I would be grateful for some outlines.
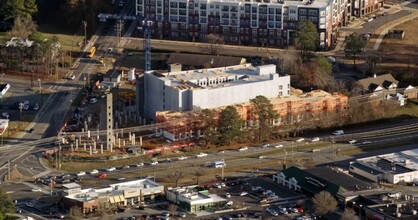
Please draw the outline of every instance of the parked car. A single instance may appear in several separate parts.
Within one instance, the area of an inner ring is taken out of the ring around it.
[[[249,195],[247,194],[249,193],[244,191],[240,193],[240,196],[244,196]]]
[[[89,103],[93,104],[98,102],[97,98],[91,98],[89,101]]]
[[[121,181],[123,181],[127,179],[123,177],[122,177],[121,177],[116,180]]]
[[[177,216],[180,217],[184,217],[182,218],[186,217],[186,213],[182,212],[178,212]]]
[[[8,119],[10,116],[11,115],[7,112],[3,112],[2,115],[2,117]]]
[[[94,169],[89,173],[92,174],[96,174],[100,172],[96,169]]]
[[[154,161],[149,164],[151,165],[158,165],[158,161]]]
[[[36,189],[34,188],[30,191],[35,192],[40,192],[43,191],[39,188]]]
[[[272,216],[278,216],[279,215],[275,210],[268,208],[266,208],[266,212]]]
[[[66,79],[70,80],[74,80],[76,78],[75,75],[71,75]]]
[[[337,130],[335,131],[331,134],[338,136],[339,135],[343,135],[344,133],[344,131],[342,130]]]
[[[229,201],[225,204],[228,206],[232,206],[233,205],[233,201]]]
[[[230,193],[226,193],[225,196],[227,198],[231,198],[231,197]]]
[[[99,176],[100,179],[103,179],[107,177],[107,174],[105,173],[101,173]]]
[[[33,106],[33,110],[38,111],[40,107],[38,103],[35,103],[34,108]]]

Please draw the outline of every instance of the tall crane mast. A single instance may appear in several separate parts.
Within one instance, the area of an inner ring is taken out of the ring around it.
[[[101,22],[106,22],[107,19],[122,21],[137,21],[140,25],[138,28],[143,30],[143,34],[144,40],[143,44],[144,54],[144,72],[151,70],[151,27],[153,24],[153,22],[142,18],[143,17],[129,16],[120,15],[106,14],[100,13],[98,16]]]

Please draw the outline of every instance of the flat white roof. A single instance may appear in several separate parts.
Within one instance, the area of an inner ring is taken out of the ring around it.
[[[162,73],[151,73],[163,81],[168,81],[171,83],[171,87],[175,87],[179,89],[213,88],[224,87],[262,81],[271,80],[270,74],[276,74],[276,66],[272,64],[255,67],[250,64],[241,64],[232,66],[215,68],[201,69],[183,71]]]
[[[407,173],[409,172],[418,171],[418,149],[409,150],[405,151],[381,155],[370,157],[359,159],[356,161],[370,165],[371,167],[375,167],[386,172],[397,174]]]

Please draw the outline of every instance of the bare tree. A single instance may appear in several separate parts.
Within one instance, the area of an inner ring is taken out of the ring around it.
[[[315,212],[320,215],[323,215],[336,210],[337,208],[337,202],[336,200],[329,192],[325,191],[321,191],[321,192],[315,195],[312,199],[313,205],[314,203]]]
[[[354,210],[352,209],[346,209],[343,214],[341,218],[341,220],[357,220],[358,218],[355,214]]]
[[[72,206],[74,207],[71,207],[69,211],[70,217],[72,219],[82,219],[83,216],[83,212],[82,212],[80,207],[76,206]]]
[[[198,168],[194,171],[194,174],[196,178],[196,184],[199,185],[200,183],[200,177],[204,176],[204,171],[202,169]]]
[[[178,206],[174,204],[169,204],[168,206],[168,210],[173,217],[178,208]]]
[[[15,18],[13,27],[9,33],[10,36],[11,34],[11,37],[19,37],[22,39],[27,39],[29,35],[36,31],[37,27],[36,23],[33,21],[31,16],[29,16],[23,17],[19,16]]]
[[[205,51],[203,52],[207,52],[213,55],[219,55],[221,52],[221,46],[224,42],[222,37],[216,34],[208,34],[206,38],[207,46],[208,47],[204,48]]]
[[[173,179],[176,186],[177,188],[178,186],[178,184],[181,178],[184,174],[184,172],[182,171],[176,170],[178,171],[176,171],[172,174],[170,175]]]

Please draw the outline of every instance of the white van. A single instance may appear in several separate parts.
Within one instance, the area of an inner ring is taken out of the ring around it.
[[[343,135],[344,133],[344,131],[342,130],[337,130],[332,133],[334,135]]]

